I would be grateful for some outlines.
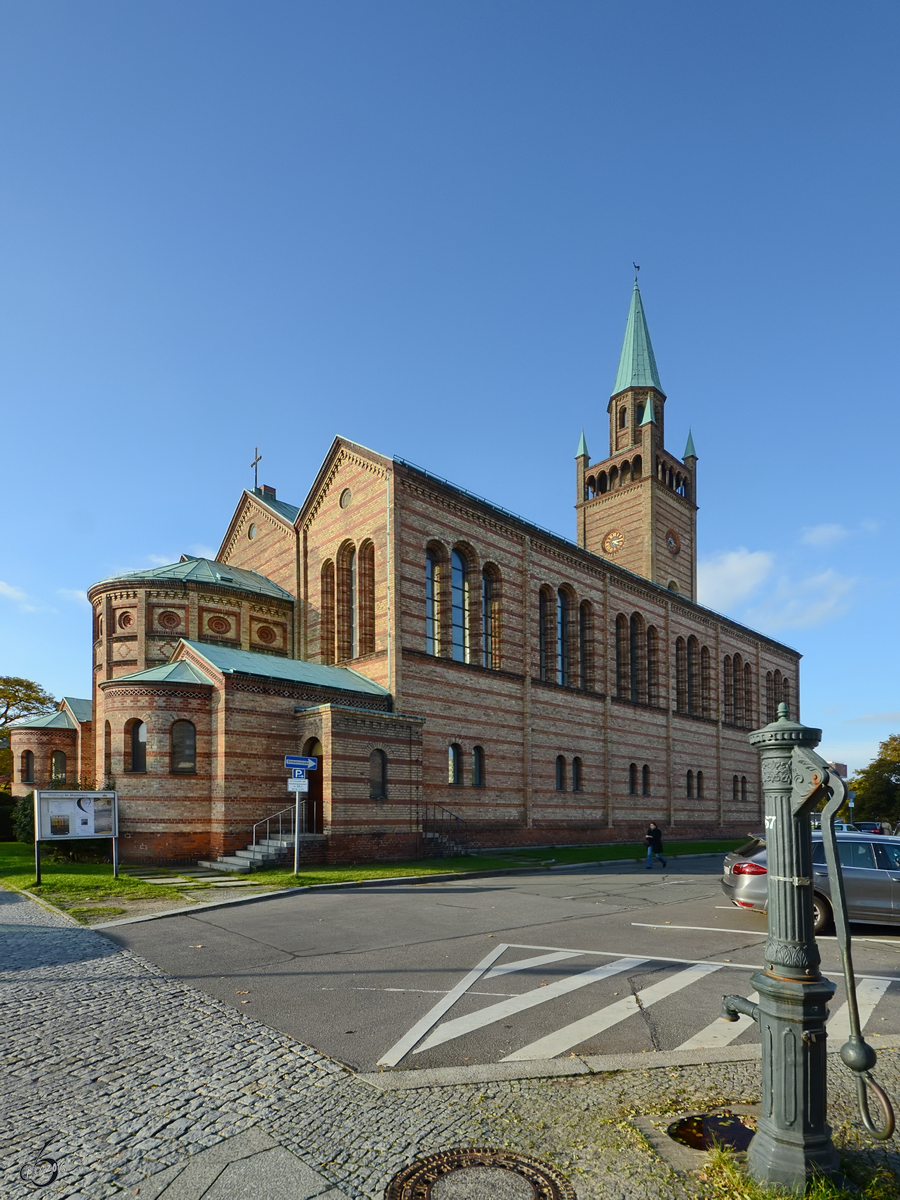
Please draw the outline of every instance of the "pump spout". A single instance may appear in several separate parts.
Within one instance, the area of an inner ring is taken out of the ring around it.
[[[733,1022],[738,1020],[740,1014],[748,1016],[758,1023],[759,1019],[759,1006],[740,996],[734,995],[723,996],[722,1009],[722,1019]]]

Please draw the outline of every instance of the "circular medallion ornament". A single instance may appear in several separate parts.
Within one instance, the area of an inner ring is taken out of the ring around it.
[[[259,640],[265,644],[270,645],[274,643],[277,639],[277,635],[274,629],[268,626],[260,626],[257,630],[257,636]]]
[[[225,618],[221,616],[211,616],[208,621],[208,628],[213,632],[220,635],[228,634],[231,630],[231,623]]]
[[[349,507],[352,500],[352,493],[349,488],[345,488],[340,494],[339,503],[341,508],[345,509]]]
[[[250,524],[248,531],[248,539],[252,540],[256,537],[257,533],[257,526],[254,524]]]
[[[681,544],[680,539],[675,531],[670,529],[666,534],[666,545],[669,551],[674,555],[678,554],[681,548]]]
[[[545,1162],[514,1152],[489,1148],[457,1148],[438,1153],[412,1163],[397,1174],[386,1189],[385,1200],[469,1200],[476,1197],[490,1197],[494,1200],[576,1200],[575,1189],[560,1172]]]
[[[126,611],[119,614],[118,623],[119,627],[123,629],[127,629],[131,627],[134,621],[134,616],[130,611]]]
[[[159,614],[157,619],[160,626],[167,629],[175,629],[181,624],[181,618],[177,612],[167,610]]]
[[[614,530],[607,533],[602,540],[602,548],[605,553],[610,554],[615,554],[624,546],[625,540],[624,534],[617,530]]]

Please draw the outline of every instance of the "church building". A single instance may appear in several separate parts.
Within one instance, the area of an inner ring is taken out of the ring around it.
[[[243,492],[214,561],[186,556],[170,566],[134,570],[93,584],[93,676],[90,699],[65,698],[55,713],[13,726],[14,795],[76,780],[119,789],[123,861],[173,863],[233,857],[253,841],[254,825],[290,807],[283,758],[294,753],[318,759],[300,815],[304,860],[342,862],[414,857],[432,850],[635,840],[654,819],[668,838],[743,834],[762,821],[759,763],[746,732],[772,719],[782,699],[798,716],[799,653],[697,604],[697,455],[690,435],[682,459],[665,446],[666,403],[636,282],[609,407],[609,453],[593,463],[583,433],[575,456],[575,541],[568,541],[418,467],[337,436],[301,504],[291,504],[266,485]]]

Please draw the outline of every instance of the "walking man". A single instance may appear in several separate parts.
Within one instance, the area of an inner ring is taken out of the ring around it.
[[[652,860],[654,856],[661,862],[664,868],[667,866],[667,861],[662,855],[662,837],[661,832],[656,823],[651,821],[648,827],[645,839],[645,843],[647,847],[647,859],[646,870],[652,870]]]

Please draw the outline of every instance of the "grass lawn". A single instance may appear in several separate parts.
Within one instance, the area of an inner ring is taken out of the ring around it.
[[[171,907],[211,900],[218,889],[193,887],[187,893],[176,886],[150,884],[121,873],[119,880],[113,878],[111,864],[42,863],[42,885],[35,886],[33,847],[17,842],[0,843],[0,883],[13,888],[29,890],[85,923],[114,919],[136,909],[138,901],[167,901]],[[248,877],[263,889],[342,883],[420,875],[569,864],[642,859],[647,851],[642,843],[500,851],[490,854],[365,865],[303,867],[297,876],[290,868],[275,868],[254,872]],[[727,853],[746,839],[670,842],[664,847],[667,854]],[[159,875],[178,874],[178,868],[160,868]]]

